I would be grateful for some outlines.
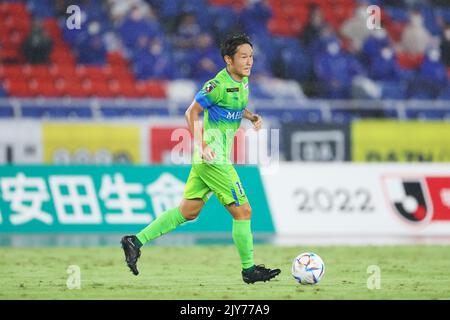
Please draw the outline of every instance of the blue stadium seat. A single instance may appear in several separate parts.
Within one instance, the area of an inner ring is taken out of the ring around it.
[[[398,81],[383,81],[382,83],[381,81],[382,94],[382,98],[385,99],[405,99],[406,97],[407,89],[406,84]]]
[[[281,122],[307,122],[314,123],[322,121],[322,114],[320,109],[308,108],[283,109],[267,108],[258,108],[257,111],[260,114],[265,117],[275,118],[277,120]]]
[[[0,98],[8,96],[7,95],[7,94],[6,92],[0,82]]]
[[[45,106],[41,106],[23,105],[22,108],[22,116],[25,117],[40,118],[44,117],[57,118],[74,118],[72,117],[81,118],[92,118],[92,110],[88,107],[65,107]]]
[[[205,8],[209,15],[208,20],[213,21],[213,28],[218,35],[223,36],[227,34],[234,26],[235,28],[237,21],[238,23],[238,18],[230,6],[207,6]]]
[[[393,21],[405,23],[409,21],[408,11],[407,10],[403,8],[390,6],[386,6],[385,8],[384,6],[384,10]]]
[[[406,112],[406,117],[409,119],[415,119],[434,120],[440,120],[444,119],[450,115],[450,110],[448,109],[407,109]]]
[[[438,99],[443,100],[450,100],[450,87],[448,87],[442,91],[438,97]]]
[[[0,107],[0,118],[3,118],[14,117],[14,111],[12,107],[8,106],[6,107]]]
[[[440,8],[435,8],[434,11],[435,15],[441,17],[444,21],[446,23],[450,23],[450,7],[438,7]]]
[[[166,108],[148,108],[126,107],[100,107],[101,114],[106,117],[129,117],[152,116],[168,116],[170,111]]]
[[[333,122],[342,123],[349,123],[355,120],[362,119],[374,119],[397,118],[398,116],[397,110],[393,108],[389,108],[385,109],[381,108],[373,108],[371,109],[353,109],[355,110],[347,109],[332,109],[331,112]]]
[[[257,83],[252,83],[251,86],[250,94],[251,98],[262,99],[268,99],[273,97]]]
[[[40,18],[44,18],[51,17],[55,16],[55,12],[52,0],[41,0],[37,1],[28,1],[27,4],[29,9],[33,14],[35,16]]]

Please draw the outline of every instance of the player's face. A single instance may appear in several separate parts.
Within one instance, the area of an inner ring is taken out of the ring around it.
[[[238,47],[236,52],[233,57],[231,65],[233,69],[234,73],[241,77],[249,77],[253,63],[253,51],[252,47],[248,44],[243,44]]]

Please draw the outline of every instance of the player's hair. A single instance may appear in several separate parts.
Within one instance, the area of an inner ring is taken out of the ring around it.
[[[242,33],[238,33],[240,34],[232,34],[225,38],[225,40],[221,43],[221,47],[220,47],[222,58],[223,58],[227,55],[233,58],[234,55],[237,51],[238,46],[239,46],[246,43],[250,45],[253,49],[253,46],[251,42],[250,43],[250,39],[246,34]]]

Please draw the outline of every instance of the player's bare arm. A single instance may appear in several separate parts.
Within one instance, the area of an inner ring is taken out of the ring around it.
[[[194,100],[188,108],[185,113],[185,118],[187,122],[189,128],[194,138],[194,147],[200,149],[202,156],[205,160],[209,161],[214,160],[215,154],[209,146],[204,143],[203,139],[202,126],[199,119],[199,115],[203,112],[203,108],[199,103]]]
[[[261,128],[262,124],[262,117],[258,114],[253,113],[246,108],[247,109],[244,109],[243,117],[246,119],[247,119],[252,122],[253,125],[255,130],[257,131]]]

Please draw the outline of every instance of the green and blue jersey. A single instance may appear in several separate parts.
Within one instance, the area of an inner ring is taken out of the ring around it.
[[[234,80],[225,67],[212,79],[206,82],[200,91],[196,94],[195,99],[204,109],[204,140],[213,150],[216,154],[216,163],[220,163],[227,164],[231,163],[230,156],[235,134],[240,125],[244,113],[244,109],[247,107],[249,90],[248,83],[248,78],[244,77],[241,81]],[[199,159],[198,152],[194,152],[194,161]]]

